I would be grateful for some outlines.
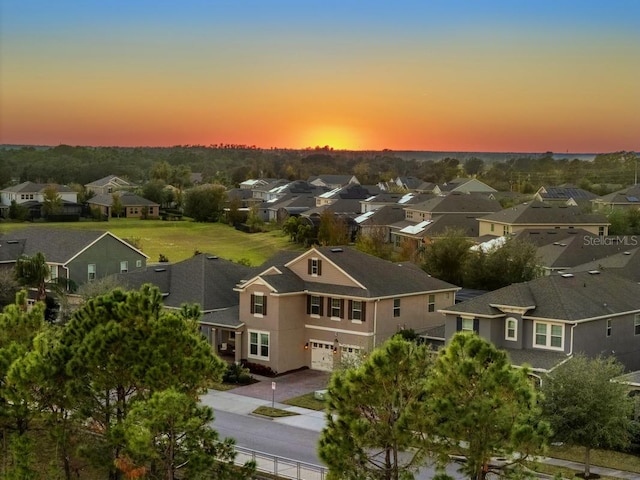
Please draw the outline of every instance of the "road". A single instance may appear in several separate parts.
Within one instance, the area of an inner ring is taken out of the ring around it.
[[[316,465],[323,465],[317,454],[317,447],[319,436],[319,432],[282,424],[267,419],[215,410],[214,428],[218,431],[220,438],[231,437],[236,440],[237,445],[265,453]],[[417,480],[427,480],[432,478],[435,473],[432,468],[423,468],[416,477]],[[458,480],[466,478],[457,473],[454,465],[447,469],[447,473]]]

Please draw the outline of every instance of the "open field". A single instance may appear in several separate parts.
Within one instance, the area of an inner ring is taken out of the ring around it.
[[[228,225],[219,223],[199,223],[186,220],[175,221],[124,219],[111,219],[107,222],[41,223],[14,223],[4,222],[0,223],[0,233],[26,227],[42,228],[47,227],[108,231],[122,239],[128,241],[148,255],[150,263],[158,262],[160,254],[166,256],[170,262],[177,262],[193,256],[196,251],[213,254],[232,261],[246,260],[253,266],[260,265],[277,251],[284,249],[295,249],[300,247],[288,241],[288,237],[279,230],[269,232],[250,234],[241,232]]]

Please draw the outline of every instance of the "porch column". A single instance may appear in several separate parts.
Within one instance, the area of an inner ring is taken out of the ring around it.
[[[235,361],[236,363],[240,363],[242,356],[243,341],[242,340],[242,332],[240,331],[236,331],[235,334]]]
[[[215,354],[218,354],[218,348],[217,341],[216,328],[210,327],[210,341],[212,349]]]

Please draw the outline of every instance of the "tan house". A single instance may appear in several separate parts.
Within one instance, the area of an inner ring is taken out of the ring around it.
[[[110,175],[84,185],[85,189],[97,195],[106,194],[110,194],[117,191],[134,189],[136,186],[126,180],[115,175]]]
[[[155,219],[159,218],[159,211],[160,205],[137,195],[131,192],[123,191],[110,194],[104,194],[95,196],[88,200],[88,205],[93,208],[98,208],[102,214],[108,218],[118,216],[128,218],[138,218]],[[119,197],[122,208],[122,212],[118,213],[113,211],[114,195]]]
[[[592,234],[603,236],[607,236],[609,223],[605,215],[583,213],[580,208],[575,206],[555,205],[543,202],[534,201],[513,207],[479,218],[479,236],[505,236],[514,234],[526,229],[583,229]]]
[[[236,341],[235,349],[241,348],[240,358],[269,367],[275,372],[284,372],[304,367],[330,372],[340,361],[368,352],[398,331],[404,329],[414,329],[418,334],[443,323],[438,309],[455,302],[455,293],[459,288],[430,276],[414,264],[388,262],[347,247],[341,248],[322,247],[311,249],[287,261],[276,262],[257,275],[236,287],[239,294],[239,320],[244,326],[241,344]]]

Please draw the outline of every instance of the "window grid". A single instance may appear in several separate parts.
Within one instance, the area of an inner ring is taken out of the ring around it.
[[[319,296],[311,296],[310,303],[310,313],[313,315],[320,315],[320,310],[321,300]]]
[[[435,310],[435,296],[434,294],[430,294],[428,297],[428,312],[434,312]]]
[[[341,316],[341,301],[340,299],[332,298],[331,301],[331,317],[336,317],[340,318]]]
[[[465,331],[472,332],[474,331],[473,324],[473,319],[471,318],[463,318],[462,321],[461,331]]]
[[[607,319],[606,322],[606,336],[609,337],[611,336],[612,332],[612,321],[611,319]]]
[[[254,314],[262,315],[264,311],[264,298],[266,298],[262,295],[256,295],[258,294],[254,295]]]
[[[351,318],[353,320],[362,320],[362,302],[360,301],[355,301],[355,299],[352,303],[352,307]]]
[[[249,331],[249,356],[262,359],[269,359],[269,332]]]
[[[511,340],[516,340],[517,338],[517,323],[516,319],[512,318],[508,318],[507,320],[506,327],[506,339]]]
[[[562,325],[541,323],[535,323],[535,330],[534,345],[537,346],[555,349],[563,349],[563,329]]]
[[[400,315],[400,308],[401,302],[399,298],[397,298],[393,300],[393,317],[399,317]]]

